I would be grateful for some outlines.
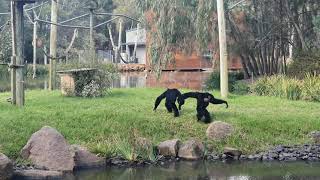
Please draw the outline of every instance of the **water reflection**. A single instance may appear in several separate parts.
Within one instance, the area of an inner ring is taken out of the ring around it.
[[[118,88],[124,88],[145,87],[162,87],[166,88],[170,87],[181,88],[185,88],[199,90],[203,89],[204,83],[210,75],[210,72],[203,72],[195,71],[189,72],[178,71],[174,72],[162,72],[162,73],[159,79],[153,73],[141,72],[136,72],[124,73],[120,74],[120,78],[113,83],[113,87]]]
[[[46,77],[40,77],[35,79],[29,78],[26,80],[25,81],[25,85],[26,89],[48,89],[48,78]],[[0,92],[5,92],[10,91],[11,86],[10,83],[10,77],[5,77],[7,78],[0,78]]]
[[[146,87],[146,81],[147,77],[146,73],[140,72],[129,72],[125,73],[121,73],[118,79],[115,79],[113,82],[113,88],[137,88]]]
[[[121,73],[118,79],[114,79],[112,86],[114,88],[131,88],[152,87],[161,87],[166,88],[170,87],[181,88],[185,88],[199,90],[203,89],[204,83],[209,76],[210,72],[204,72],[194,71],[192,72],[163,72],[159,78],[155,77],[157,76],[152,73],[142,72],[137,72]],[[29,78],[25,81],[26,83],[26,89],[48,89],[48,77],[39,77],[35,79]],[[0,92],[10,91],[10,78],[11,77],[7,76],[0,79]],[[57,79],[57,83],[59,84],[59,79]],[[55,87],[59,87],[58,85]]]
[[[64,180],[87,180],[91,179],[100,180],[167,180],[313,180],[320,179],[320,164],[307,164],[302,162],[296,163],[288,163],[284,164],[280,163],[256,163],[250,162],[246,163],[226,164],[220,163],[188,162],[179,162],[181,163],[171,164],[164,166],[153,166],[142,168],[115,168],[115,167],[104,169],[88,171],[81,171],[77,173],[72,177],[69,177]]]

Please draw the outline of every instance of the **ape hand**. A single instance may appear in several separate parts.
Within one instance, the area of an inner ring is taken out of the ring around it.
[[[230,107],[229,106],[227,102],[224,104],[226,104],[226,108]]]

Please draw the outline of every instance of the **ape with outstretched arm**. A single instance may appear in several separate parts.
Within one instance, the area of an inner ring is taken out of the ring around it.
[[[179,116],[179,111],[180,109],[181,111],[181,107],[184,103],[184,99],[182,96],[182,95],[179,90],[175,89],[167,89],[167,90],[158,97],[157,97],[155,102],[154,109],[153,110],[155,111],[163,99],[166,99],[165,105],[169,113],[174,112],[174,116],[177,117]],[[177,100],[179,105],[179,110],[178,109],[175,103]]]
[[[209,112],[206,109],[209,104],[209,103],[216,104],[226,104],[226,108],[228,108],[228,102],[220,99],[216,99],[212,94],[208,93],[192,92],[187,92],[189,93],[182,94],[183,99],[193,98],[197,99],[197,109],[196,107],[197,113],[197,117],[198,121],[202,120],[203,116],[205,118],[204,122],[207,123],[208,123],[211,121],[211,117]]]

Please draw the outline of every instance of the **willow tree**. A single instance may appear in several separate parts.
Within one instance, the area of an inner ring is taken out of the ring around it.
[[[215,0],[164,0],[160,1],[156,0],[151,0],[147,1],[143,0],[135,0],[139,8],[145,18],[145,27],[147,27],[149,44],[148,49],[148,55],[151,61],[152,68],[158,75],[167,64],[172,62],[174,53],[178,51],[189,54],[195,52],[200,54],[209,50],[210,44],[213,44],[215,39],[217,22],[215,10]]]

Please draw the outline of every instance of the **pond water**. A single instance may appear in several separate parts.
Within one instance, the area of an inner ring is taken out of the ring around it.
[[[160,78],[156,78],[155,74],[144,72],[138,72],[120,73],[119,79],[114,79],[112,85],[113,88],[126,88],[147,87],[162,87],[167,88],[165,87],[185,88],[199,90],[203,89],[204,83],[210,74],[210,72],[202,71],[203,72],[197,71],[193,71],[189,72],[163,72]],[[48,77],[40,77],[36,79],[28,78],[26,81],[26,89],[44,89],[48,88]],[[9,75],[4,77],[0,77],[0,92],[10,91],[10,79]],[[59,82],[59,79],[56,80]]]
[[[172,72],[170,71],[166,71],[161,74],[160,78],[157,78],[154,74],[145,72],[137,72],[121,73],[120,78],[114,81],[113,87],[117,88],[121,88],[144,87],[161,87],[168,88],[166,87],[185,88],[199,90],[203,89],[205,85],[205,82],[211,73],[207,71],[176,71]]]
[[[320,163],[308,163],[302,162],[288,163],[262,163],[256,162],[234,163],[230,164],[209,162],[180,162],[161,166],[154,166],[134,168],[121,168],[113,167],[104,169],[88,170],[79,171],[72,176],[67,177],[63,180],[139,180],[316,180],[320,179]]]

